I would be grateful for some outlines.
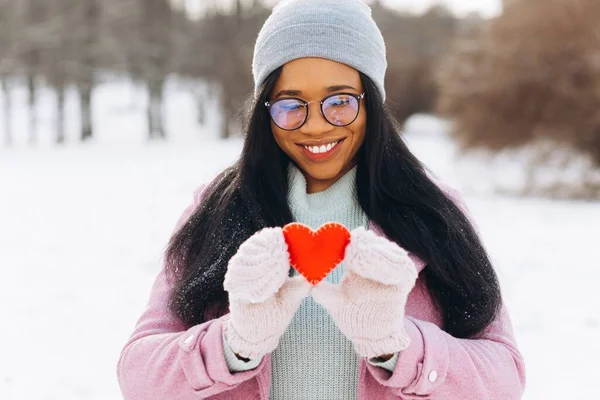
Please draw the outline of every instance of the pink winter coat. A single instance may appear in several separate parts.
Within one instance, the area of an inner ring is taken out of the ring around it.
[[[516,344],[510,318],[504,306],[497,319],[476,339],[457,339],[441,329],[441,318],[429,295],[423,277],[419,276],[415,287],[408,297],[405,313],[405,327],[411,339],[411,347],[400,353],[394,373],[370,364],[366,359],[360,359],[358,400],[514,400],[521,399],[525,385],[525,364]],[[117,368],[118,381],[125,400],[186,400],[203,399],[226,400],[269,400],[271,372],[270,356],[266,355],[257,369],[231,374],[224,358],[222,339],[222,322],[228,315],[191,327],[186,326],[167,310],[170,288],[163,268],[154,282],[147,306],[121,353]],[[204,185],[196,192],[194,204],[187,208],[177,224],[176,230],[184,223],[202,200]],[[444,190],[464,208],[458,193],[442,184]],[[419,272],[425,267],[425,263],[413,256]],[[372,230],[383,236],[382,230],[371,222]]]

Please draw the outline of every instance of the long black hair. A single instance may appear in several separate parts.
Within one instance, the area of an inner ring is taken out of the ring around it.
[[[495,271],[475,229],[461,209],[428,176],[424,167],[409,150],[400,135],[400,128],[383,105],[378,91],[371,79],[361,73],[361,78],[366,91],[367,132],[364,143],[358,152],[357,175],[356,183],[359,203],[369,219],[381,227],[388,238],[426,261],[428,266],[421,272],[428,290],[443,318],[443,329],[455,337],[466,338],[478,334],[495,319],[501,304],[500,286]],[[281,67],[268,77],[253,105],[245,132],[246,136],[241,156],[235,164],[226,169],[207,191],[204,199],[189,219],[171,239],[165,257],[168,276],[174,281],[169,308],[189,327],[227,313],[228,299],[223,284],[228,262],[243,241],[264,227],[282,226],[294,220],[287,202],[287,169],[291,160],[278,146],[272,135],[268,110],[264,105],[281,72]]]

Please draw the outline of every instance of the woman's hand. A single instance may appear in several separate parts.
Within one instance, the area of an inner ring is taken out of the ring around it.
[[[392,354],[404,350],[409,346],[410,340],[404,329],[404,310],[408,295],[414,286],[418,273],[407,252],[396,244],[363,228],[359,228],[351,231],[351,241],[346,250],[345,260],[346,274],[338,285],[323,281],[313,288],[312,295],[315,301],[323,306],[329,313],[342,333],[353,343],[355,351],[361,356],[369,358]]]
[[[224,322],[224,333],[229,345],[236,355],[251,359],[258,358],[274,350],[302,301],[310,293],[312,286],[301,275],[290,279],[288,275],[290,266],[288,249],[281,228],[265,228],[252,236],[243,243],[229,262],[223,286],[229,295],[230,317]]]

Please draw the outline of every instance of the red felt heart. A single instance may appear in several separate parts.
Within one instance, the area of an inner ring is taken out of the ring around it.
[[[291,223],[283,226],[283,233],[288,247],[288,251],[290,255],[290,264],[313,285],[315,285],[324,279],[343,259],[345,254],[345,250],[350,241],[350,232],[344,225],[337,223],[327,223],[321,226],[317,231],[313,231],[310,227],[300,223]]]

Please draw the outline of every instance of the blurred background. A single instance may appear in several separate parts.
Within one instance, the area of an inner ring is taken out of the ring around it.
[[[175,221],[192,199],[193,190],[238,158],[243,141],[242,130],[253,88],[251,65],[255,37],[276,1],[237,0],[0,0],[0,322],[0,400],[58,399],[121,399],[115,373],[119,354],[143,309]],[[600,231],[600,0],[390,0],[369,2],[387,43],[389,67],[386,79],[389,106],[403,126],[406,142],[432,173],[462,191],[498,271],[503,292],[528,369],[527,400],[594,398],[600,391],[600,295],[600,257],[595,250]]]

